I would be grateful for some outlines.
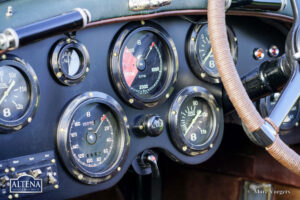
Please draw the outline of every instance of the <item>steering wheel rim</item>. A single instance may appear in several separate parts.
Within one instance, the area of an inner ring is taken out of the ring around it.
[[[225,14],[225,6],[226,0],[208,0],[208,26],[212,49],[213,53],[223,85],[232,103],[241,119],[249,130],[253,133],[253,137],[260,141],[271,156],[284,166],[296,174],[300,176],[300,156],[283,142],[278,135],[279,127],[289,110],[297,100],[300,94],[300,88],[298,89],[300,82],[300,76],[299,65],[295,57],[300,49],[300,38],[296,36],[300,29],[298,17],[298,8],[300,8],[300,3],[294,0],[291,0],[294,14],[296,20],[293,27],[290,32],[286,45],[287,59],[294,69],[292,77],[284,90],[277,104],[271,113],[269,118],[263,119],[255,108],[246,91],[241,81],[230,53],[229,43],[227,37]],[[288,100],[289,95],[293,95],[291,100],[287,101],[289,109],[282,110],[286,107],[282,104]],[[299,47],[297,46],[299,42]]]

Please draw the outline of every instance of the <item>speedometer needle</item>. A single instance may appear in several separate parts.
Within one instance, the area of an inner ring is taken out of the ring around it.
[[[148,60],[147,59],[155,44],[155,42],[152,42],[151,47],[150,45],[149,50],[144,59],[144,60]]]
[[[210,50],[206,57],[203,59],[202,65],[204,66],[210,56],[211,56],[212,52],[212,48],[210,48]]]
[[[11,90],[15,85],[15,80],[13,80],[7,89],[4,93],[5,94],[1,97],[0,102],[0,106],[2,103],[9,94]]]
[[[197,119],[201,116],[202,112],[203,111],[199,110],[198,109],[197,114],[193,119],[191,123],[186,131],[184,135],[185,136],[193,126]]]
[[[97,130],[93,133],[97,134],[103,122],[106,118],[106,115],[103,115],[101,119],[101,121],[96,129]]]

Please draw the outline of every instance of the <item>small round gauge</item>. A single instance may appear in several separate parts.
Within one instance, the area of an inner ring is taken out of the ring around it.
[[[182,89],[179,93],[172,105],[169,115],[169,123],[171,131],[171,137],[173,141],[180,151],[186,154],[194,156],[205,152],[212,147],[215,140],[219,132],[220,123],[223,121],[221,113],[220,115],[220,110],[217,106],[215,99],[206,89],[200,87],[193,86]]]
[[[135,107],[140,108],[146,108],[153,107],[164,102],[170,95],[172,90],[171,86],[175,82],[177,74],[178,64],[177,54],[174,43],[163,29],[156,25],[148,23],[143,26],[135,23],[126,26],[119,36],[112,49],[110,70],[112,79],[115,87],[126,102]]]
[[[2,58],[0,60],[0,122],[0,129],[3,131],[19,130],[32,121],[33,118],[38,106],[39,92],[38,82],[37,77],[31,66],[20,59],[13,56],[7,55],[2,55]]]
[[[209,40],[208,26],[207,21],[199,24],[192,27],[189,35],[187,52],[191,68],[198,77],[212,83],[220,83],[220,78],[216,64],[213,56],[210,39]],[[231,50],[231,53],[234,60],[236,63],[237,57],[237,40],[231,28],[227,27],[228,38]]]
[[[60,153],[67,167],[76,178],[85,183],[92,184],[98,183],[107,180],[111,178],[121,170],[128,150],[129,139],[128,141],[127,119],[120,105],[111,97],[105,94],[98,92],[87,92],[74,99],[68,106],[62,116],[58,125],[57,140]]]
[[[63,39],[57,42],[57,43],[54,47],[50,57],[50,66],[52,71],[54,75],[62,84],[69,85],[74,85],[82,82],[85,78],[89,70],[89,55],[87,50],[85,46],[81,43],[75,39],[67,38],[68,39]]]
[[[300,109],[299,111],[300,105],[300,101],[298,101],[292,108],[281,125],[280,128],[281,131],[286,131],[291,129],[295,126],[298,126],[298,123],[300,119]],[[280,93],[275,93],[271,95],[264,98],[260,100],[259,105],[259,109],[262,115],[264,116],[268,116],[273,108],[276,104],[280,96]]]

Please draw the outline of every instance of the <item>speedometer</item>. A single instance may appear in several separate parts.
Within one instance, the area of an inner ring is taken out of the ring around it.
[[[188,40],[187,51],[188,58],[190,65],[196,76],[206,81],[214,83],[220,83],[220,78],[216,64],[213,55],[211,46],[211,42],[209,38],[208,25],[206,21],[204,21],[201,23],[193,26],[191,29]],[[236,63],[237,57],[237,40],[233,31],[229,26],[227,28],[228,39],[233,59]]]
[[[57,139],[59,150],[66,166],[77,179],[85,183],[92,184],[101,182],[109,179],[118,173],[121,169],[127,154],[129,142],[128,137],[128,130],[127,119],[121,107],[114,99],[107,95],[99,92],[87,92],[74,99],[68,106],[62,116],[58,126]]]
[[[146,108],[153,107],[165,101],[170,95],[172,91],[172,85],[175,81],[178,67],[177,55],[174,43],[162,28],[153,24],[143,22],[142,26],[139,24],[131,24],[125,27],[114,44],[111,55],[111,60],[110,71],[115,87],[126,102],[135,107],[140,108]]]

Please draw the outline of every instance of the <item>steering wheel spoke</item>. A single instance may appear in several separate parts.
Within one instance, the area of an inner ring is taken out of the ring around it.
[[[282,123],[289,112],[297,101],[300,95],[300,73],[299,66],[297,66],[294,71],[290,80],[287,84],[285,88],[282,92],[276,104],[272,110],[269,117],[278,128],[279,128]]]

